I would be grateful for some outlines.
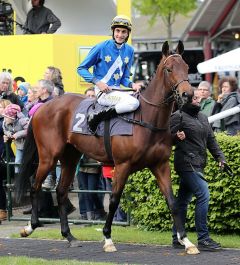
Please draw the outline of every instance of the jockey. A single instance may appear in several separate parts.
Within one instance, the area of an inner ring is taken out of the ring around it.
[[[102,105],[110,107],[97,113],[90,114],[88,117],[88,123],[90,131],[95,132],[100,121],[114,117],[122,113],[131,112],[135,110],[139,107],[139,101],[128,92],[124,92],[124,88],[120,87],[120,85],[130,88],[138,92],[141,87],[142,83],[133,83],[130,79],[130,70],[133,63],[134,55],[134,51],[132,47],[126,43],[132,28],[132,24],[129,18],[124,15],[119,15],[114,18],[111,24],[112,36],[112,40],[107,40],[98,44],[91,49],[89,53],[77,69],[78,74],[83,77],[86,81],[94,84],[98,103]],[[93,73],[90,73],[89,68],[93,66]]]

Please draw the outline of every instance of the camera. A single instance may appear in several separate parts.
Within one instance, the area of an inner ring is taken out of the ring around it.
[[[0,1],[0,35],[12,35],[13,33],[13,24],[12,20],[14,11],[13,12],[12,5],[9,3],[7,3],[1,0]]]

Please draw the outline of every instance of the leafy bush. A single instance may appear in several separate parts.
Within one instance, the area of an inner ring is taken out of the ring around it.
[[[211,196],[208,215],[209,219],[208,224],[209,229],[216,232],[240,232],[240,209],[239,205],[240,199],[240,169],[239,165],[240,159],[240,136],[235,136],[231,137],[224,134],[219,134],[215,136],[225,156],[228,164],[234,172],[234,177],[230,177],[225,173],[220,171],[217,163],[209,153],[208,160],[205,170],[205,177],[208,182]],[[148,230],[158,230],[163,231],[170,230],[172,226],[172,222],[170,213],[164,198],[157,186],[156,179],[147,168],[130,176],[125,189],[125,195],[121,203],[122,207],[126,210],[130,210],[132,222]],[[188,207],[188,215],[186,224],[187,230],[193,230],[195,226],[194,221],[195,198]],[[178,177],[173,168],[173,156],[171,156],[170,163],[172,171],[172,178],[174,194],[176,195],[178,187]]]

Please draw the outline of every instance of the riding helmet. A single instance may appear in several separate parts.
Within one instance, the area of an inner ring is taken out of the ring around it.
[[[111,24],[111,29],[113,30],[117,27],[129,29],[127,30],[131,31],[132,29],[132,25],[131,21],[129,17],[125,15],[119,15],[115,17],[114,17]]]

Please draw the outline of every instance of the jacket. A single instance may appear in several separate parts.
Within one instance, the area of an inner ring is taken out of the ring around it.
[[[205,114],[208,117],[212,115],[212,112],[214,107],[216,103],[216,102],[213,98],[209,97],[210,98],[204,99],[202,100],[200,104],[201,106],[201,112]]]
[[[176,146],[174,156],[174,167],[177,172],[186,171],[198,171],[203,172],[206,165],[207,155],[207,149],[208,149],[216,161],[225,161],[225,157],[216,141],[214,134],[208,121],[207,116],[200,112],[196,116],[192,116],[182,110],[181,114],[179,110],[172,114],[170,121],[170,127],[174,142]],[[185,132],[186,138],[182,141],[177,138],[176,134],[179,129]]]
[[[237,92],[231,92],[231,93],[224,95],[222,101],[217,103],[215,108],[214,109],[214,114],[219,113],[234,107],[240,104],[240,94]],[[231,126],[238,126],[240,131],[240,113],[235,113],[237,114],[232,115],[221,120],[218,120],[214,122],[212,126],[215,131],[218,131],[231,130]]]
[[[25,116],[24,115],[24,114],[20,112],[20,113],[17,114],[17,117],[13,123],[7,125],[4,121],[3,124],[3,129],[4,133],[6,136],[11,138],[12,136],[12,135],[16,134],[16,140],[14,140],[14,142],[16,146],[17,149],[22,150],[24,150],[23,149],[25,138],[27,134],[27,130],[29,122],[29,118]]]
[[[24,34],[40,34],[44,32],[49,33],[53,33],[57,31],[57,30],[61,25],[61,21],[55,16],[51,10],[43,6],[41,7],[33,8],[28,12],[26,21],[24,26],[27,30],[24,30]]]
[[[134,56],[134,52],[133,48],[126,43],[122,44],[119,49],[114,41],[115,40],[107,40],[98,44],[92,48],[87,56],[84,60],[79,66],[77,70],[78,74],[83,77],[86,82],[94,83],[101,81],[105,83],[109,86],[114,86],[118,87],[122,85],[126,87],[131,87],[132,81],[129,79],[130,75],[130,70],[133,63]],[[93,75],[88,69],[93,66]]]

